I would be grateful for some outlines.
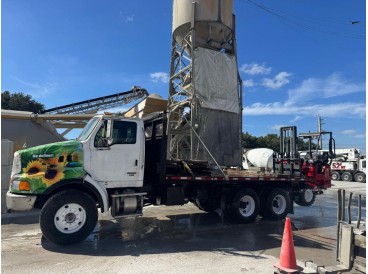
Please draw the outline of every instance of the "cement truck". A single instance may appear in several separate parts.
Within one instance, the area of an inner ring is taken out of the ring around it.
[[[257,148],[255,149],[244,149],[243,152],[243,159],[242,164],[244,169],[248,170],[253,168],[262,169],[269,171],[273,170],[273,158],[274,158],[276,154],[275,153],[272,149],[264,148]]]

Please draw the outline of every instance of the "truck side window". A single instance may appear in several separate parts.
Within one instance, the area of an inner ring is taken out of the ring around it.
[[[152,137],[152,125],[148,126],[145,126],[145,136],[146,140],[148,137],[148,139]]]
[[[155,127],[155,133],[156,137],[162,137],[163,135],[163,124],[157,124]]]
[[[137,129],[137,125],[135,122],[119,121],[114,121],[113,124],[113,128],[112,133],[113,143],[111,144],[135,144],[136,142]]]
[[[96,133],[94,141],[94,146],[97,147],[107,147],[106,136],[107,121],[104,121],[97,133]]]

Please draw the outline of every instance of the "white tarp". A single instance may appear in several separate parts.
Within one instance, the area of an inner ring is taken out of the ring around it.
[[[195,93],[200,103],[201,107],[216,110],[220,110],[235,113],[239,113],[240,109],[240,105],[238,91],[238,81],[236,57],[233,55],[198,47],[194,52],[194,77]]]
[[[239,86],[236,56],[213,50],[198,47],[194,52],[193,57],[194,64],[193,69],[195,95],[199,102],[196,120],[199,126],[196,130],[201,139],[218,163],[222,166],[240,166],[242,157],[241,152],[241,104],[239,96]],[[213,163],[212,158],[197,139],[193,137],[193,142],[195,150],[194,160],[206,160]]]

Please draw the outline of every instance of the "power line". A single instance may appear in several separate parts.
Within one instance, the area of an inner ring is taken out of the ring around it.
[[[284,11],[268,7],[253,0],[242,0],[252,4],[262,10],[278,18],[295,31],[297,31],[296,28],[302,30],[307,30],[313,32],[318,32],[324,34],[347,38],[357,39],[361,40],[365,39],[365,32],[361,32],[357,33],[354,29],[354,31],[351,30],[351,25],[354,25],[360,21],[346,21],[346,26],[349,25],[349,29],[341,29],[341,21],[329,20],[326,18],[321,19],[319,18],[308,17],[297,15],[291,14]],[[334,22],[333,24],[339,23],[339,25],[332,25],[332,22]]]

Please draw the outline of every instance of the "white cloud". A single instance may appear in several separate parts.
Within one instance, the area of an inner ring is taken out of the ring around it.
[[[295,118],[290,121],[292,123],[293,123],[302,119],[304,117],[297,115],[294,117]]]
[[[337,118],[337,117],[346,118],[356,118],[365,119],[366,111],[366,107],[365,102],[355,102],[343,101],[339,103],[328,103],[328,100],[322,100],[320,99],[357,92],[361,92],[365,91],[365,84],[361,83],[352,83],[344,79],[337,74],[333,74],[325,79],[310,78],[302,82],[298,88],[288,90],[288,99],[284,102],[261,103],[259,102],[244,107],[243,111],[243,115],[249,116],[276,115],[291,115],[295,117],[291,122],[297,121],[306,117],[316,117],[318,114],[324,117]],[[282,72],[275,76],[275,82],[269,81],[270,86],[278,87],[287,82],[288,78],[291,74],[286,72]],[[340,133],[356,138],[365,138],[365,134],[361,134],[351,129],[348,129]],[[319,99],[317,104],[307,103],[315,99]]]
[[[243,86],[246,87],[253,87],[257,84],[251,79],[249,79],[244,81],[243,82]]]
[[[341,134],[346,135],[350,137],[356,138],[359,139],[365,138],[367,136],[364,134],[358,133],[357,131],[352,129],[347,129],[349,130],[345,130],[341,132]]]
[[[357,134],[353,136],[354,138],[361,139],[365,139],[366,137],[366,135],[364,134]]]
[[[164,83],[168,83],[170,78],[169,79],[169,74],[164,72],[154,72],[156,73],[151,73],[150,76],[151,80],[156,83],[160,82]]]
[[[356,133],[356,131],[351,129],[347,129],[349,130],[345,130],[340,133],[346,135],[351,135]]]
[[[254,63],[250,63],[252,64],[243,64],[240,68],[239,70],[244,73],[250,75],[266,75],[270,73],[272,69],[271,67],[266,67],[265,64],[259,65],[261,64]]]
[[[244,115],[258,116],[261,115],[286,115],[309,116],[314,116],[318,113],[324,117],[358,117],[364,119],[365,117],[366,106],[362,103],[348,103],[350,102],[335,104],[327,104],[305,105],[292,105],[285,103],[276,102],[274,103],[265,104],[259,103],[255,103],[250,106],[244,107],[243,112]]]
[[[272,89],[278,89],[282,87],[290,82],[290,81],[288,78],[293,74],[286,72],[280,72],[273,78],[263,78],[261,84],[263,86]]]
[[[48,82],[40,84],[41,83],[34,82],[30,82],[22,80],[14,76],[11,76],[12,80],[13,79],[22,85],[24,86],[20,88],[23,90],[21,91],[26,94],[30,94],[32,97],[37,98],[43,98],[47,97],[53,93],[56,89],[57,85],[56,83]]]
[[[125,17],[125,21],[126,23],[130,23],[134,21],[134,16],[136,15],[132,14],[134,15],[130,15]]]
[[[352,93],[361,92],[365,91],[366,83],[351,83],[344,79],[339,75],[335,73],[329,76],[325,79],[315,78],[310,78],[302,82],[300,86],[294,89],[288,90],[289,98],[287,102],[289,104],[293,104],[297,103],[310,101],[314,99],[329,98],[348,94]]]

